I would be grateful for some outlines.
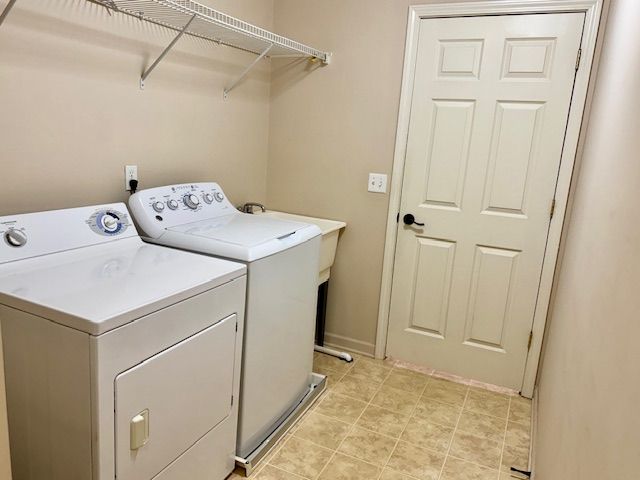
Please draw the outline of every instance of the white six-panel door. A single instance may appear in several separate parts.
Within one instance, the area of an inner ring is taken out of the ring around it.
[[[580,13],[422,19],[420,24],[393,279],[387,350],[387,355],[469,378],[517,389],[521,387],[548,232],[550,216],[569,111],[584,18]],[[410,213],[425,227],[404,225],[403,215]]]

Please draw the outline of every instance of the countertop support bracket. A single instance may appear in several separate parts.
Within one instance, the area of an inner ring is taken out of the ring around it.
[[[177,42],[184,34],[195,19],[197,15],[194,14],[190,19],[171,42],[164,50],[160,55],[143,73],[140,79],[140,88],[144,89],[146,79],[157,66],[164,58],[170,50],[174,47]]]
[[[2,24],[17,1],[18,0],[9,0],[9,1],[0,15],[0,25],[2,25]]]
[[[224,98],[226,99],[231,91],[244,79],[257,63],[259,63],[269,52],[272,48],[274,44],[271,44],[232,82],[229,86],[224,89]]]

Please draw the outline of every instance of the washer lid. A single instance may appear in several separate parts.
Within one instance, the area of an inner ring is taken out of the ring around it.
[[[28,312],[93,335],[98,335],[151,313],[228,282],[245,274],[247,268],[241,264],[143,243],[138,237],[116,241],[8,263],[0,266],[0,303]]]
[[[263,244],[270,241],[284,238],[293,234],[297,231],[307,228],[308,224],[277,219],[264,216],[236,213],[232,214],[168,228],[167,230],[217,241],[250,248]]]

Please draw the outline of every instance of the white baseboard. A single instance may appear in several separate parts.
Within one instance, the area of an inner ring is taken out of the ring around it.
[[[351,352],[370,357],[374,357],[375,345],[374,344],[328,332],[325,332],[325,346],[336,349],[345,349]]]

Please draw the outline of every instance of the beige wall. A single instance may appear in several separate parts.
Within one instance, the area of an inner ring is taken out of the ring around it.
[[[574,202],[545,349],[539,384],[538,434],[536,444],[536,480],[576,479],[591,480],[637,478],[637,466],[640,461],[640,417],[637,412],[640,395],[640,294],[640,227],[637,210],[640,200],[640,65],[640,3],[636,0],[614,0],[609,16],[581,170],[577,182]]]
[[[223,86],[255,59],[254,55],[190,38],[183,38],[149,78],[145,92],[138,88],[140,71],[160,53],[173,37],[170,31],[121,15],[109,15],[104,8],[83,0],[19,0],[0,30],[0,214],[23,212],[125,200],[123,165],[138,164],[141,188],[185,181],[218,180],[235,203],[265,198],[269,111],[269,63],[265,63],[224,102],[222,96]],[[200,0],[210,5],[266,28],[273,27],[273,0]],[[1,9],[7,0],[0,0]]]
[[[391,173],[401,84],[406,24],[409,1],[371,0],[275,0],[275,28],[279,32],[335,53],[330,67],[310,67],[306,62],[281,60],[273,63],[267,201],[270,208],[347,221],[348,226],[340,241],[335,267],[332,272],[327,321],[328,340],[372,353],[375,339],[388,201],[388,195],[367,193],[368,172]]]

